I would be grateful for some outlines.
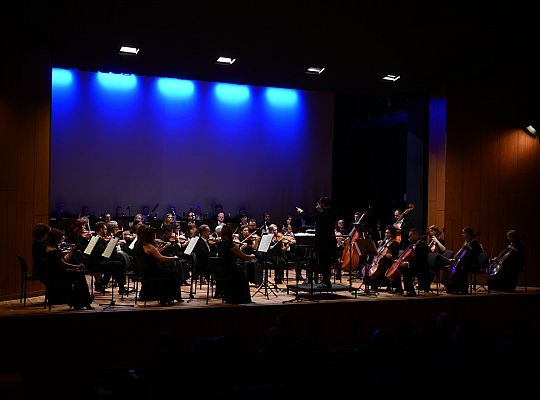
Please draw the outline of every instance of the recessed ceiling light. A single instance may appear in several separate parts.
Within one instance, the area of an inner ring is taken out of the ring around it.
[[[323,67],[309,67],[306,71],[307,74],[320,74],[326,69]]]
[[[119,54],[124,55],[137,55],[140,49],[138,48],[131,47],[127,46],[122,46],[119,51]]]
[[[220,57],[217,59],[217,63],[230,65],[234,63],[236,59],[235,58],[225,57]]]
[[[391,81],[393,82],[397,81],[400,77],[399,75],[395,75],[387,74],[384,78],[383,76],[383,80]]]

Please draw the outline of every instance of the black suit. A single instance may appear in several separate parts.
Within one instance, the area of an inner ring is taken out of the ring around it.
[[[333,210],[329,208],[325,208],[321,211],[311,217],[302,212],[301,216],[308,222],[315,222],[315,230],[314,249],[318,258],[319,269],[323,277],[323,284],[330,285],[331,271],[332,260],[336,253],[337,247],[337,242],[335,236],[334,226],[336,218]]]
[[[209,265],[209,258],[212,252],[211,245],[206,242],[201,236],[199,238],[193,250],[196,256],[196,270],[193,271],[193,278],[196,279],[199,277],[199,274],[203,274],[204,276],[208,276],[209,270],[208,263]]]

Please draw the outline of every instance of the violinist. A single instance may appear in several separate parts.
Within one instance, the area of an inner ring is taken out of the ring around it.
[[[508,245],[499,253],[497,257],[490,259],[490,266],[488,270],[488,286],[490,290],[506,292],[514,292],[517,285],[519,272],[525,268],[525,258],[523,246],[516,230],[510,229],[506,234]]]
[[[439,228],[435,225],[431,225],[428,229],[428,234],[426,237],[428,243],[429,251],[433,253],[443,254],[446,250],[445,242],[443,238],[440,237],[443,232],[443,230]]]
[[[258,246],[260,239],[256,234],[256,229],[251,234],[247,225],[241,227],[241,229],[237,240],[233,240],[239,247],[242,253],[249,255],[255,254],[255,250],[259,247]],[[262,282],[263,273],[261,265],[256,263],[252,268],[248,268],[247,271],[248,281],[258,285]]]
[[[276,224],[270,224],[269,227],[270,233],[273,233],[272,242],[268,251],[268,261],[274,265],[275,271],[275,284],[279,284],[283,283],[284,271],[284,266],[286,262],[284,252],[284,233],[279,232],[278,228]]]
[[[193,252],[195,253],[197,262],[192,274],[192,279],[198,280],[200,274],[203,278],[201,280],[202,284],[207,284],[207,280],[209,273],[209,258],[215,251],[214,245],[210,245],[210,240],[211,232],[210,228],[207,224],[203,224],[199,226],[198,231],[199,239],[194,247]]]
[[[100,237],[88,259],[88,263],[87,268],[92,272],[102,273],[101,278],[95,280],[95,290],[103,294],[112,276],[118,285],[120,295],[126,293],[125,287],[124,287],[126,279],[125,273],[126,269],[125,265],[118,255],[117,250],[114,250],[111,256],[107,258],[102,255],[107,246],[108,243],[111,238],[106,235],[106,225],[102,220],[95,223],[96,234]]]

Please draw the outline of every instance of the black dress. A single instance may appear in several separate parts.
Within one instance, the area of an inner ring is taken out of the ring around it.
[[[86,278],[83,272],[66,270],[62,265],[61,261],[63,257],[61,250],[57,249],[45,253],[44,259],[46,268],[46,292],[48,300],[53,304],[67,304],[75,308],[89,307],[91,304],[91,298]]]
[[[136,248],[136,254],[135,261],[138,274],[142,277],[142,283],[139,297],[144,300],[159,300],[160,304],[165,305],[171,305],[175,299],[180,301],[181,297],[180,291],[181,279],[180,275],[175,270],[168,268],[160,263],[151,255],[146,254],[142,246]]]
[[[251,298],[245,263],[238,263],[239,259],[233,252],[233,248],[235,244],[229,241],[222,241],[217,244],[218,255],[223,259],[223,275],[226,280],[226,283],[224,288],[224,299],[227,303],[236,304],[251,303]]]

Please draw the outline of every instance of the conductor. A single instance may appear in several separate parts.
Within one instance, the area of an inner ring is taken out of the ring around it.
[[[315,206],[316,212],[314,215],[307,215],[302,208],[296,207],[297,212],[308,222],[315,222],[315,227],[314,250],[317,256],[319,269],[322,275],[322,284],[319,285],[319,288],[331,288],[331,271],[332,259],[335,254],[337,246],[334,230],[335,217],[334,212],[331,208],[330,197],[321,197]]]

